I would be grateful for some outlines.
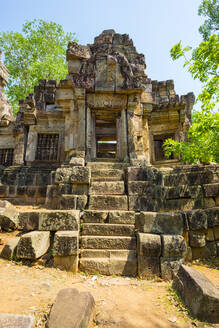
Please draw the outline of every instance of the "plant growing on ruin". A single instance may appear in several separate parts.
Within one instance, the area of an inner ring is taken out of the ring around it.
[[[23,24],[22,33],[16,32],[4,32],[0,34],[0,48],[3,52],[4,56],[4,62],[10,73],[9,83],[5,91],[13,107],[15,113],[17,112],[19,100],[25,98],[28,93],[33,93],[34,86],[38,84],[38,79],[53,79],[57,80],[64,79],[67,73],[67,66],[65,57],[68,41],[76,41],[74,33],[65,33],[61,25],[51,22],[36,19],[32,21],[28,21]]]
[[[196,102],[200,102],[201,106],[200,111],[194,111],[192,118],[193,123],[188,132],[187,140],[180,142],[171,139],[167,139],[164,144],[165,153],[168,158],[173,151],[179,157],[183,163],[208,163],[214,161],[219,163],[219,113],[217,112],[219,100],[219,78],[218,74],[219,56],[219,37],[217,32],[219,29],[219,0],[202,0],[201,4],[199,8],[198,14],[206,18],[203,25],[199,29],[204,40],[194,49],[187,47],[183,48],[181,42],[173,46],[170,52],[172,59],[176,60],[181,57],[184,57],[184,65],[192,75],[193,79],[197,79],[203,84],[202,91],[198,96]],[[189,58],[186,57],[190,54]]]

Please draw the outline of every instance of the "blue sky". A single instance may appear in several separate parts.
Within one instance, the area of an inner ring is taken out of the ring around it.
[[[200,85],[199,81],[194,81],[183,67],[183,60],[173,62],[170,57],[169,51],[174,44],[182,39],[184,45],[196,46],[201,40],[198,28],[204,20],[196,14],[201,0],[112,0],[108,1],[102,0],[12,0],[0,0],[0,32],[5,31],[21,31],[22,25],[26,20],[31,20],[35,18],[40,18],[61,24],[66,32],[75,32],[80,44],[93,43],[94,37],[98,35],[105,29],[114,29],[119,33],[128,33],[133,40],[138,52],[144,53],[146,60],[147,67],[146,72],[149,77],[154,80],[161,80],[174,79],[176,92],[181,95],[192,91],[197,95],[200,91]]]

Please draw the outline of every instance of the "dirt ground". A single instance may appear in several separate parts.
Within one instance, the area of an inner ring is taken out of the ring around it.
[[[141,280],[137,278],[132,278],[116,276],[90,276],[80,272],[76,275],[53,268],[48,268],[43,266],[38,263],[33,266],[23,265],[22,263],[9,261],[0,259],[0,313],[34,314],[36,318],[36,323],[35,327],[44,327],[46,318],[49,312],[51,306],[59,290],[66,287],[76,288],[81,291],[90,291],[95,298],[96,308],[95,322],[91,327],[102,328],[156,328],[219,327],[219,325],[212,325],[200,322],[195,319],[190,317],[181,304],[175,297],[170,288],[170,282],[165,282],[160,279],[148,280]],[[194,267],[206,274],[213,283],[219,286],[219,270],[196,264]],[[0,238],[5,243],[16,232],[8,234],[0,234]]]

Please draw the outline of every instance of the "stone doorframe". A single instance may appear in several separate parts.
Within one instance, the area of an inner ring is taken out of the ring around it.
[[[129,156],[128,152],[127,121],[127,96],[119,94],[104,94],[100,93],[98,94],[92,93],[87,95],[86,120],[86,157],[87,161],[96,159],[97,155],[96,144],[96,135],[95,131],[96,125],[96,114],[100,111],[105,111],[109,113],[117,113],[120,115],[116,119],[116,128],[117,144],[116,159],[122,161],[127,160],[128,156]]]
[[[117,143],[116,152],[116,159],[123,161],[127,159],[128,153],[127,130],[127,118],[126,109],[121,109],[121,111],[117,111],[119,115],[120,116],[116,118],[116,139]],[[96,113],[95,109],[91,109],[87,106],[86,117],[86,154],[87,160],[93,160],[97,158],[96,139]]]

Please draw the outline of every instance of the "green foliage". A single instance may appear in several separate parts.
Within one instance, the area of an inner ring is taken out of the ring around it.
[[[176,157],[180,156],[182,163],[190,163],[192,164],[200,162],[206,164],[210,162],[219,162],[219,113],[201,112],[195,111],[193,114],[193,123],[188,132],[188,140],[181,142],[172,139],[168,139],[164,142],[165,152],[166,156],[169,157],[173,151]]]
[[[184,56],[184,65],[192,75],[193,79],[198,79],[202,84],[202,92],[198,95],[197,99],[201,104],[201,111],[197,111],[193,113],[193,123],[188,132],[188,140],[181,142],[175,141],[171,139],[166,140],[164,144],[165,153],[168,158],[173,151],[176,156],[180,156],[183,163],[208,163],[214,161],[219,162],[219,114],[214,111],[218,109],[219,97],[219,78],[218,74],[219,56],[219,39],[218,34],[214,34],[219,28],[219,4],[218,0],[202,0],[199,10],[199,14],[207,17],[204,23],[199,30],[203,37],[203,41],[194,49],[190,47],[182,47],[181,41],[170,50],[171,57],[174,61]],[[192,49],[189,60],[186,58],[186,54]]]
[[[24,25],[23,23],[22,33],[14,32],[4,32],[0,34],[0,49],[2,49],[4,54],[4,62],[10,73],[9,83],[6,89],[6,93],[13,107],[15,112],[18,110],[18,101],[25,98],[28,93],[33,93],[34,86],[38,84],[38,79],[52,79],[59,80],[65,78],[67,71],[67,67],[65,57],[68,41],[77,41],[75,38],[75,34],[64,32],[62,26],[53,22],[49,22],[36,19],[32,21],[27,21]]]
[[[199,8],[198,13],[201,16],[203,16],[207,18],[202,26],[200,26],[199,31],[202,35],[204,40],[207,40],[210,35],[215,33],[218,31],[219,21],[219,1],[217,0],[203,0]]]

